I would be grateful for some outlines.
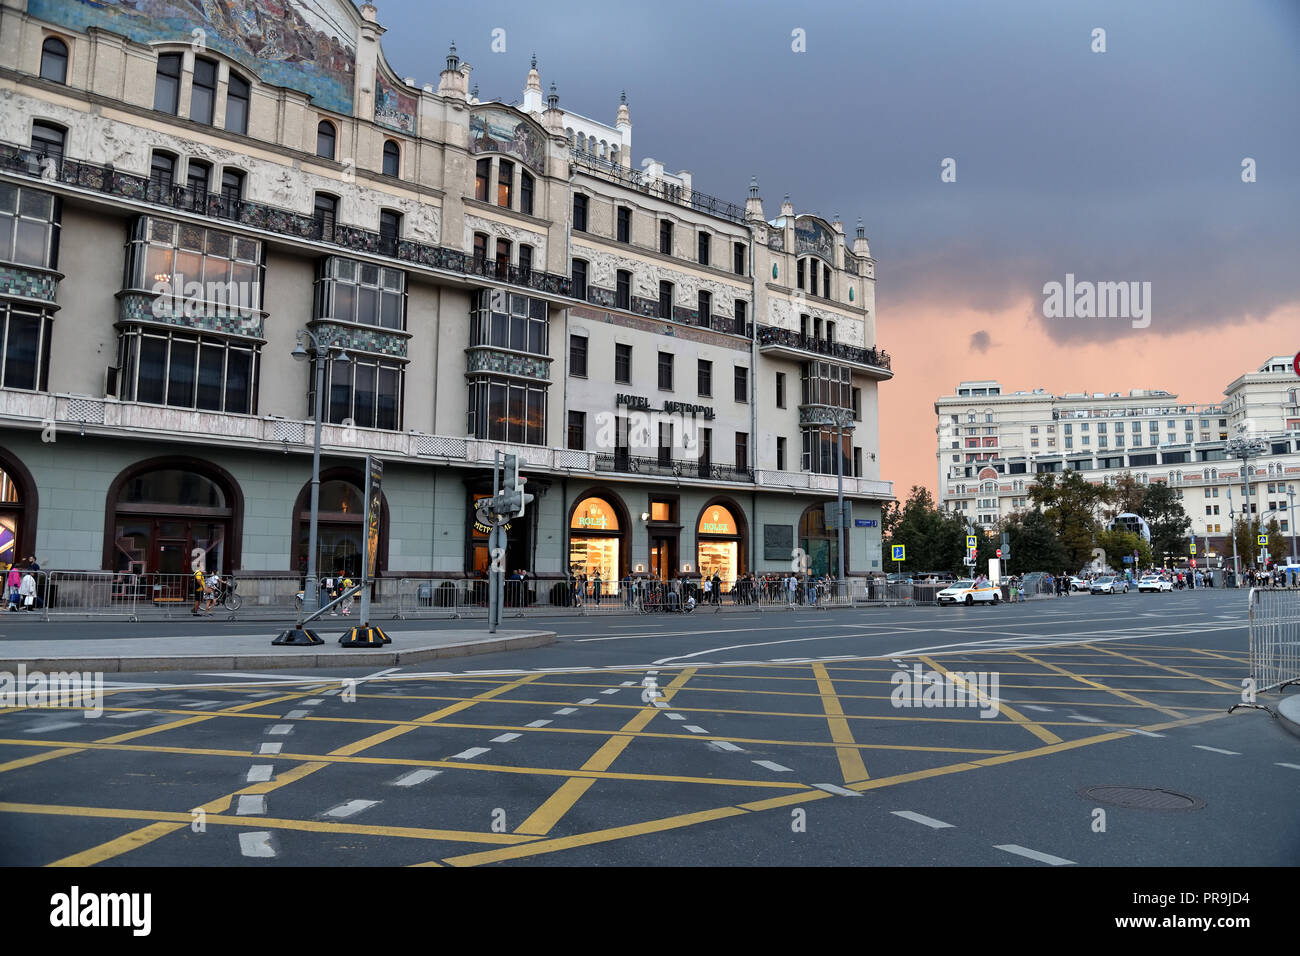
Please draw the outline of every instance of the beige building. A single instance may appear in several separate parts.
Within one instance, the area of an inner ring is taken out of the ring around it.
[[[652,158],[633,165],[630,106],[620,97],[611,125],[565,111],[532,62],[520,108],[480,100],[454,47],[435,85],[397,76],[384,59],[376,7],[329,0],[236,1],[167,21],[134,3],[2,0],[0,25],[0,301],[4,304],[0,397],[0,561],[36,552],[45,566],[144,573],[184,571],[197,548],[214,570],[293,574],[304,566],[317,360],[324,366],[320,566],[355,571],[360,549],[362,461],[370,453],[386,460],[381,573],[473,577],[487,566],[487,531],[472,520],[498,451],[521,454],[535,505],[510,528],[507,566],[557,578],[571,568],[612,581],[637,572],[664,577],[788,570],[794,549],[804,548],[817,571],[836,571],[836,535],[824,516],[841,474],[854,519],[846,532],[849,573],[880,570],[879,506],[893,494],[879,467],[877,386],[892,377],[888,355],[876,347],[874,268],[864,231],[796,212],[788,198],[768,221],[755,183],[742,205],[714,198]]]
[[[1240,516],[1249,484],[1251,514],[1266,525],[1275,518],[1287,540],[1269,543],[1273,555],[1289,554],[1294,523],[1289,490],[1300,490],[1300,382],[1289,356],[1276,356],[1226,385],[1222,403],[1195,405],[1166,390],[1136,389],[1128,392],[1052,394],[1042,389],[1008,392],[995,380],[962,381],[953,394],[936,399],[938,488],[940,507],[960,513],[976,526],[992,528],[1005,516],[1032,506],[1027,493],[1036,473],[1078,470],[1095,484],[1113,483],[1120,474],[1131,473],[1141,482],[1165,482],[1177,489],[1196,535],[1212,559],[1231,554],[1229,510]],[[1240,459],[1226,457],[1227,440],[1243,436],[1259,439],[1264,453],[1250,460],[1248,477]]]

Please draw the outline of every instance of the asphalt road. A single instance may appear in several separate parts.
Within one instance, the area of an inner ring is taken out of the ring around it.
[[[40,708],[0,711],[0,861],[12,865],[545,865],[1291,866],[1300,861],[1300,741],[1257,709],[1228,714],[1247,672],[1246,591],[1053,598],[1016,606],[785,611],[549,620],[561,639],[553,646],[369,673],[353,670],[218,674],[106,675],[103,716]],[[266,624],[203,622],[91,625],[97,633],[221,635],[223,628],[265,632]],[[1,620],[0,635],[38,627],[85,638],[88,625]],[[1175,803],[1172,809],[1126,808],[1123,793],[1087,793],[1094,787],[1147,788],[1133,796]],[[393,638],[431,622],[394,623]]]

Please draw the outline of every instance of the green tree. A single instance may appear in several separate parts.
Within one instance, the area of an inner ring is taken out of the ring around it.
[[[1054,530],[1065,555],[1068,569],[1073,570],[1083,567],[1092,558],[1095,538],[1099,528],[1097,513],[1101,506],[1110,502],[1115,496],[1112,489],[1088,482],[1079,472],[1071,470],[1061,473],[1041,473],[1029,490],[1029,496],[1036,506],[1042,509],[1045,517]]]
[[[1114,514],[1131,513],[1145,516],[1143,509],[1145,500],[1150,486],[1144,485],[1137,481],[1131,473],[1126,472],[1116,477],[1113,487],[1114,498],[1113,505]]]
[[[959,515],[939,510],[929,490],[921,486],[913,486],[906,500],[902,505],[891,510],[891,524],[885,525],[884,550],[887,565],[891,571],[894,565],[889,560],[891,545],[905,545],[907,556],[903,571],[961,571],[965,544],[964,523]]]
[[[1166,557],[1185,558],[1188,554],[1187,532],[1192,524],[1177,496],[1177,492],[1162,481],[1148,485],[1141,510],[1135,512],[1147,520],[1151,533],[1151,548],[1156,563],[1163,564]]]
[[[1105,551],[1107,564],[1113,570],[1122,572],[1126,566],[1123,558],[1132,556],[1134,551],[1138,551],[1138,564],[1133,571],[1152,566],[1152,548],[1139,534],[1119,528],[1115,529],[1100,531],[1097,536],[1097,547]]]
[[[1004,527],[1010,537],[1012,569],[1018,574],[1034,571],[1046,571],[1055,574],[1067,566],[1068,558],[1051,523],[1039,507],[1028,511],[1014,513],[1005,520]]]
[[[1237,553],[1240,560],[1240,567],[1242,571],[1258,564],[1256,559],[1259,549],[1257,538],[1261,532],[1260,523],[1257,518],[1248,519],[1239,516],[1234,522],[1233,529],[1233,537],[1236,542]]]

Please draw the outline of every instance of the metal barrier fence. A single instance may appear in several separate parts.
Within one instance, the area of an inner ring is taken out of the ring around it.
[[[1262,693],[1300,682],[1300,588],[1270,589],[1252,588],[1249,595],[1249,673],[1255,693]]]
[[[64,571],[50,571],[46,579],[43,620],[49,621],[52,616],[125,617],[133,621],[138,619],[136,610],[137,598],[136,575],[110,572]]]

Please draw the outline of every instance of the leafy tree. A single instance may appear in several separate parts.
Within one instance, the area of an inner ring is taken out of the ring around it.
[[[1045,517],[1054,530],[1063,549],[1069,570],[1080,568],[1092,558],[1094,543],[1099,527],[1097,512],[1099,507],[1110,502],[1115,497],[1112,489],[1090,483],[1075,470],[1059,473],[1041,473],[1029,490],[1029,496],[1036,506],[1042,509]]]
[[[929,490],[921,486],[913,486],[906,500],[902,505],[891,510],[891,525],[885,525],[884,554],[887,566],[892,570],[892,563],[888,558],[892,544],[903,544],[906,548],[907,559],[902,569],[913,571],[961,571],[965,545],[965,532],[964,523],[959,515],[939,510]]]
[[[1119,528],[1099,532],[1097,536],[1097,546],[1105,552],[1107,563],[1112,570],[1121,571],[1125,569],[1124,557],[1132,555],[1134,551],[1138,551],[1138,564],[1135,570],[1152,566],[1152,551],[1150,546],[1139,534]]]
[[[1051,523],[1039,507],[1028,511],[1014,513],[1005,520],[1004,529],[1009,533],[1012,566],[1017,574],[1032,571],[1046,571],[1055,574],[1066,567],[1068,559]]]
[[[1136,512],[1147,520],[1151,533],[1151,549],[1157,562],[1162,564],[1166,557],[1182,557],[1188,554],[1186,534],[1192,523],[1178,498],[1176,491],[1163,482],[1156,482],[1147,487],[1141,510]]]
[[[1256,560],[1259,549],[1257,542],[1257,537],[1261,532],[1260,521],[1253,517],[1248,521],[1244,517],[1239,516],[1233,523],[1233,537],[1236,542],[1237,553],[1240,560],[1240,568],[1244,570],[1259,563]]]
[[[1113,487],[1114,498],[1113,505],[1114,514],[1129,513],[1144,515],[1143,506],[1150,486],[1144,485],[1138,482],[1131,473],[1125,472],[1116,478]]]

